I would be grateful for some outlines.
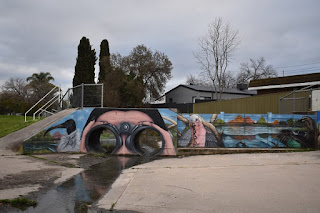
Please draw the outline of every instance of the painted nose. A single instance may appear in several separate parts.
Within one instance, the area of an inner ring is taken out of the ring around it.
[[[121,155],[131,154],[131,153],[126,146],[124,142],[123,144],[119,149],[117,152],[117,154],[123,154]],[[122,141],[126,141],[127,135],[123,134],[121,135]]]

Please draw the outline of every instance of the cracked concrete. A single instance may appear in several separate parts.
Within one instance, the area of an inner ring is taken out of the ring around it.
[[[141,212],[319,212],[320,208],[319,198],[320,194],[320,150],[310,152],[284,153],[250,154],[218,155],[208,156],[195,156],[184,158],[172,158],[154,161],[125,170],[112,186],[108,193],[97,202],[97,208],[109,210],[113,209],[117,211],[127,210]]]

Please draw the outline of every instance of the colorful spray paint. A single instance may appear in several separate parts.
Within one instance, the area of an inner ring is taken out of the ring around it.
[[[24,153],[31,153],[66,152],[105,152],[109,151],[114,154],[137,155],[176,155],[176,135],[177,131],[176,112],[168,109],[127,109],[105,108],[84,108],[75,112],[59,121],[30,139],[24,143]],[[142,135],[147,131],[151,132],[147,137]]]
[[[316,131],[314,122],[315,116],[311,115],[297,115],[275,114],[270,113],[266,114],[227,114],[223,113],[217,114],[202,114],[196,115],[182,114],[178,115],[178,147],[205,147],[260,148],[286,147],[297,148],[315,148],[315,131]]]

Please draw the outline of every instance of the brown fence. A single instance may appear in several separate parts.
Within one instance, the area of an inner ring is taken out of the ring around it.
[[[247,113],[260,114],[270,112],[277,114],[284,113],[292,114],[296,111],[308,111],[310,104],[309,97],[311,93],[309,91],[307,92],[299,93],[298,98],[294,102],[293,100],[286,102],[283,99],[281,102],[281,109],[288,109],[280,111],[280,98],[282,98],[289,94],[288,92],[270,94],[266,95],[260,95],[246,98],[227,100],[207,102],[205,103],[198,103],[193,105],[193,113],[198,113],[200,114],[225,112],[226,113]],[[299,105],[298,108],[292,104]],[[300,107],[305,105],[305,108]]]

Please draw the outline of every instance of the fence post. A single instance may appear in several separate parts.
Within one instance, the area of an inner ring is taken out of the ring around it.
[[[101,108],[103,108],[103,95],[104,89],[104,85],[102,82],[101,95]]]
[[[291,113],[295,112],[295,96],[296,98],[295,93],[294,91],[293,96],[294,94],[293,101],[293,112]]]
[[[282,101],[280,96],[279,101],[279,114],[283,114],[280,112],[282,111],[281,106],[281,101]]]
[[[82,90],[81,91],[81,108],[83,108],[84,100],[84,85],[82,82],[81,86]]]

